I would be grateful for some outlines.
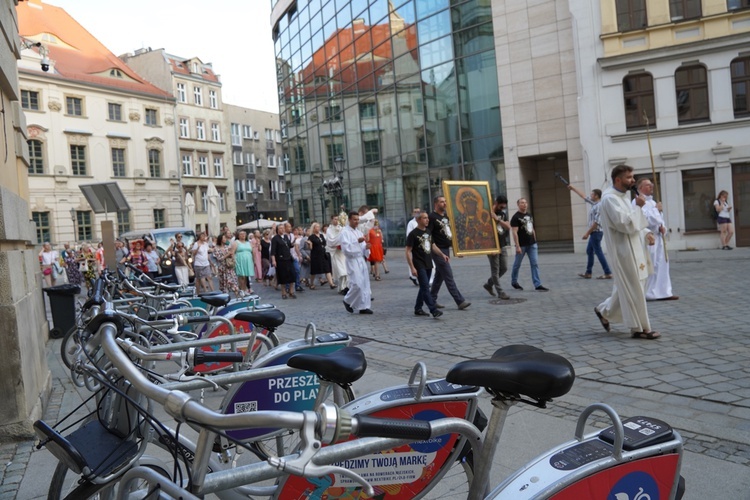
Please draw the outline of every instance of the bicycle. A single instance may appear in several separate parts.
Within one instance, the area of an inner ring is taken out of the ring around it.
[[[316,422],[322,417],[328,430],[347,431],[350,412],[352,425],[360,436],[383,435],[403,438],[360,438],[323,447],[311,435],[313,424],[308,412],[308,425],[287,425],[286,417],[276,420],[273,425],[302,431],[300,452],[285,457],[268,459],[269,471],[264,463],[223,471],[208,468],[211,444],[217,432],[230,422],[246,424],[262,413],[218,416],[163,388],[151,387],[143,376],[128,365],[127,357],[118,351],[114,335],[115,325],[100,323],[101,342],[107,355],[133,385],[161,403],[172,400],[173,414],[213,425],[212,430],[201,427],[191,481],[176,484],[174,488],[183,488],[185,495],[248,491],[242,483],[280,476],[279,486],[264,490],[276,498],[286,498],[290,495],[315,495],[327,493],[358,495],[362,490],[371,496],[376,492],[367,480],[377,481],[383,467],[395,467],[396,474],[389,474],[391,482],[378,484],[380,498],[398,498],[389,493],[422,476],[425,470],[439,468],[436,450],[419,450],[419,446],[444,445],[447,439],[444,435],[460,434],[473,450],[464,457],[476,457],[474,475],[470,482],[469,498],[588,498],[580,490],[629,494],[641,492],[642,500],[651,495],[653,483],[658,485],[653,497],[682,498],[684,481],[679,474],[682,449],[682,437],[665,423],[644,417],[634,417],[621,422],[614,411],[604,405],[592,405],[579,418],[575,439],[544,454],[491,490],[488,484],[489,470],[509,408],[520,402],[544,407],[550,400],[568,393],[574,380],[574,370],[565,358],[528,346],[510,346],[500,349],[489,359],[464,361],[453,367],[446,376],[446,385],[482,385],[493,397],[493,409],[484,440],[476,427],[464,419],[442,418],[428,422],[418,420],[390,422],[399,431],[386,433],[379,424],[368,430],[369,416],[364,409],[376,401],[372,398],[361,398],[347,405],[334,417],[331,407],[322,404]],[[584,436],[583,429],[590,412],[604,409],[613,421],[613,427]],[[414,394],[413,388],[381,392],[411,401]],[[408,445],[408,454],[377,453]],[[128,478],[145,479],[150,473],[134,469]],[[397,458],[395,462],[379,462],[381,470],[374,469],[376,457]],[[331,463],[346,465],[320,473]],[[319,366],[332,366],[330,360],[319,360]],[[436,474],[425,480],[431,483],[440,477]],[[314,479],[302,480],[292,473]],[[330,370],[315,368],[325,375]],[[462,446],[457,439],[454,451]]]

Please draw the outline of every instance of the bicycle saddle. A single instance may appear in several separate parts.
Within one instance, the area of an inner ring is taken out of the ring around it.
[[[565,394],[571,389],[575,376],[574,368],[567,359],[555,354],[545,352],[535,347],[522,345],[511,345],[497,350],[490,359],[470,360],[458,363],[448,373],[446,379],[449,383],[484,386],[491,394],[519,399],[521,395],[529,397],[542,403]]]
[[[200,300],[209,305],[216,307],[220,307],[224,306],[229,303],[230,299],[228,294],[218,294],[214,295],[201,295]]]
[[[280,309],[265,309],[267,310],[245,311],[238,312],[234,317],[235,320],[246,321],[255,325],[269,329],[274,329],[283,324],[285,320],[285,315]]]
[[[316,373],[321,379],[341,385],[348,384],[358,380],[364,375],[367,364],[365,356],[362,350],[356,347],[346,347],[325,355],[310,354],[296,354],[287,361],[287,366]]]

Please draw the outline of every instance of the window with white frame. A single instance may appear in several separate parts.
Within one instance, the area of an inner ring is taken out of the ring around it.
[[[231,141],[232,146],[241,146],[242,142],[240,134],[240,124],[234,123],[230,123]]]
[[[203,121],[199,120],[197,121],[196,122],[196,138],[199,140],[205,140],[205,124]]]
[[[213,123],[211,124],[212,136],[212,140],[215,142],[220,142],[221,140],[220,127],[218,123]]]
[[[215,157],[214,158],[214,177],[221,178],[225,177],[224,176],[223,157],[219,156]]]
[[[280,130],[275,130],[275,137],[276,143],[281,143],[281,139],[282,139]]]
[[[125,162],[125,148],[111,148],[111,156],[113,172],[113,177],[124,177],[126,173]]]
[[[51,240],[51,232],[50,219],[49,212],[32,212],[32,220],[35,222],[36,226],[37,243],[40,244]]]
[[[201,211],[203,212],[207,212],[208,206],[208,200],[207,189],[202,189],[201,194]]]
[[[267,162],[268,168],[274,168],[276,167],[275,162],[275,156],[276,155],[270,154],[268,155],[267,156]]]
[[[288,153],[284,153],[283,158],[284,168],[284,172],[285,174],[290,172],[290,160],[289,155]]]
[[[156,229],[160,229],[166,227],[165,209],[153,209],[154,227]]]
[[[233,151],[232,157],[233,161],[233,165],[237,165],[240,166],[242,165],[243,155],[242,151]]]
[[[246,189],[245,184],[245,179],[235,179],[234,188],[235,186],[235,199],[243,202],[246,198],[245,189]]]
[[[246,173],[247,173],[251,174],[255,172],[255,168],[254,155],[248,152],[244,153],[244,162]]]
[[[218,109],[218,101],[217,92],[214,90],[209,90],[209,106],[213,109]]]
[[[254,179],[247,179],[247,186],[246,184],[247,189],[247,193],[252,193],[256,191],[256,180]]]
[[[279,193],[285,193],[286,191],[286,182],[283,180],[279,180]]]
[[[113,121],[122,121],[122,108],[121,104],[117,103],[108,103],[108,120]]]
[[[192,160],[192,156],[189,154],[182,154],[182,167],[184,176],[193,176]]]
[[[180,118],[179,121],[179,128],[180,138],[189,138],[189,122],[187,118]]]
[[[144,121],[145,125],[152,126],[158,126],[158,110],[154,108],[146,108],[145,111]]]
[[[176,88],[177,86],[177,98],[178,102],[184,103],[187,102],[187,98],[186,85],[185,83],[177,83]]]
[[[39,93],[40,92],[27,90],[21,90],[21,97],[22,109],[39,111],[40,107],[39,102],[40,102]]]
[[[117,214],[117,220],[118,234],[122,234],[131,231],[130,215],[130,211],[118,211]]]
[[[70,145],[70,149],[71,169],[72,175],[79,176],[84,176],[87,174],[86,155],[86,146],[80,145]]]
[[[199,171],[199,175],[202,177],[208,177],[208,158],[205,156],[199,156],[198,159]]]
[[[268,182],[269,190],[269,199],[272,200],[278,200],[279,198],[278,185],[278,181],[273,180],[269,180]]]
[[[246,139],[251,139],[253,138],[253,134],[252,127],[248,125],[244,125],[242,126],[243,134],[243,138]]]
[[[72,116],[83,116],[84,112],[83,99],[79,97],[66,96],[66,114]]]
[[[223,212],[227,211],[226,194],[227,193],[223,190],[218,190],[219,198],[219,208],[220,212]]]
[[[89,241],[93,239],[93,234],[92,211],[77,211],[76,213],[77,225],[76,223],[77,231],[77,241]]]
[[[202,106],[202,88],[197,86],[194,86],[194,104],[200,106]]]
[[[29,152],[29,161],[28,174],[44,174],[44,155],[43,144],[41,141],[32,139],[27,141]]]
[[[148,153],[149,173],[152,178],[157,178],[161,177],[161,151],[157,149],[149,149]]]

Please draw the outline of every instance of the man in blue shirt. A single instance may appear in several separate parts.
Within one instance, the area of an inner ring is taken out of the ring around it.
[[[587,203],[591,206],[588,216],[588,229],[581,239],[588,240],[587,251],[588,260],[586,270],[584,274],[579,274],[580,278],[591,279],[595,254],[603,269],[604,274],[598,277],[598,279],[612,279],[612,273],[601,246],[601,243],[603,235],[600,222],[600,204],[602,191],[598,189],[592,190],[590,197],[586,197],[582,191],[569,184],[568,188],[577,194]]]

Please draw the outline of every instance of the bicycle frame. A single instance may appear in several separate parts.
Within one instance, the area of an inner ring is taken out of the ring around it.
[[[365,454],[346,462],[344,466],[360,475],[373,486],[379,499],[406,499],[421,498],[433,488],[448,471],[464,448],[466,439],[456,434],[449,434],[425,441],[408,443],[384,452]],[[484,390],[478,387],[453,385],[443,379],[426,381],[426,366],[419,362],[414,368],[407,384],[380,390],[356,399],[341,407],[355,415],[365,415],[384,418],[433,420],[451,417],[473,422],[478,406],[478,397]],[[343,475],[333,474],[312,480],[297,476],[290,476],[283,480],[275,498],[301,498],[305,497],[322,498],[338,496],[356,499],[362,492],[363,487]]]

